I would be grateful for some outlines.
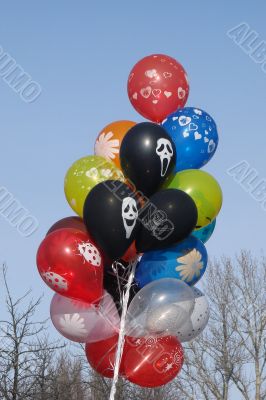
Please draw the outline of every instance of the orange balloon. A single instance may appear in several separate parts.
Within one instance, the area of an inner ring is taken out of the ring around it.
[[[121,169],[120,162],[120,147],[123,139],[129,129],[133,127],[136,123],[131,121],[125,120],[117,121],[111,123],[105,127],[99,134],[96,140],[95,145],[95,155],[101,156],[110,161],[114,162],[117,167]]]

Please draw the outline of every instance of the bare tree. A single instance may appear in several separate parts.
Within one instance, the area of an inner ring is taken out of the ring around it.
[[[6,299],[7,319],[0,321],[0,374],[1,378],[0,383],[0,397],[6,400],[13,400],[30,399],[36,388],[36,383],[42,381],[40,388],[44,384],[45,378],[45,371],[48,365],[48,359],[43,359],[45,353],[47,358],[60,347],[58,343],[51,343],[45,333],[45,321],[33,322],[33,318],[41,299],[33,300],[28,300],[30,292],[25,293],[22,297],[15,299],[12,297],[7,280],[7,271],[5,266],[3,266],[2,274],[6,293]]]
[[[209,299],[211,310],[211,318],[204,334],[185,346],[186,350],[186,362],[180,378],[176,381],[176,385],[184,395],[186,399],[208,399],[227,400],[232,398],[232,390],[238,391],[239,395],[246,400],[262,400],[266,398],[265,386],[266,382],[265,354],[266,334],[266,318],[265,309],[266,303],[265,292],[266,276],[265,259],[258,261],[247,252],[242,252],[235,262],[227,258],[209,264],[207,275],[205,279],[204,291]]]
[[[234,399],[236,391],[244,400],[266,400],[266,320],[265,307],[266,263],[264,259],[257,260],[247,252],[242,252],[235,262],[228,258],[210,263],[202,282],[211,307],[211,316],[208,326],[202,335],[184,346],[186,358],[182,372],[173,382],[160,388],[146,389],[131,384],[122,378],[119,379],[116,396],[116,400],[229,400]],[[111,386],[111,380],[103,378],[90,368],[85,356],[84,346],[69,346],[62,352],[58,343],[51,343],[46,334],[45,322],[34,322],[34,314],[41,300],[28,300],[29,292],[20,298],[14,300],[9,290],[5,267],[3,273],[6,296],[7,319],[0,322],[0,399],[8,400],[108,400]]]

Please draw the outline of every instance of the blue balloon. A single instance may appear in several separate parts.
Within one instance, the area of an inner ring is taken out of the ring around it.
[[[193,237],[194,236],[204,243],[205,243],[209,240],[212,235],[216,225],[216,219],[214,219],[211,223],[199,229],[192,232]]]
[[[186,107],[178,110],[163,121],[162,125],[171,137],[174,142],[176,149],[176,163],[175,172],[187,169],[198,169],[205,165],[213,156],[217,148],[218,142],[218,136],[216,124],[210,115],[201,109],[190,107]]]
[[[200,240],[193,236],[189,236],[187,239],[166,249],[151,251],[144,253],[137,267],[135,278],[137,284],[141,288],[153,281],[164,278],[175,278],[183,281],[191,286],[197,283],[204,273],[207,267],[208,257],[206,249],[204,245]]]

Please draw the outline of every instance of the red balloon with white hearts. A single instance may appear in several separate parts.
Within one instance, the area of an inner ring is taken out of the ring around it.
[[[74,229],[65,228],[57,230],[49,234],[42,242],[37,253],[37,264],[39,272],[42,278],[47,285],[56,292],[64,296],[75,299],[84,301],[88,303],[99,303],[103,294],[103,258],[99,250],[95,245],[87,233]]]
[[[173,58],[162,54],[154,54],[141,59],[133,68],[130,73],[128,80],[128,96],[134,108],[144,117],[155,122],[161,122],[171,113],[184,106],[187,100],[189,92],[189,86],[185,70],[182,65]]]

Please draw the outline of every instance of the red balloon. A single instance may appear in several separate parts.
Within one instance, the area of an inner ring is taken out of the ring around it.
[[[125,253],[121,258],[123,261],[130,262],[135,260],[138,254],[136,249],[135,240],[130,246]]]
[[[102,255],[91,239],[88,234],[78,230],[69,228],[56,230],[45,237],[40,246],[37,253],[37,264],[40,275],[47,285],[56,292],[67,297],[84,301],[88,303],[98,303],[102,297],[103,293],[103,266]]]
[[[130,73],[128,80],[128,96],[133,106],[142,116],[155,122],[161,122],[171,113],[184,106],[187,100],[189,92],[189,86],[185,70],[176,60],[166,55],[158,54],[154,54],[146,57],[140,60],[133,68]]]
[[[83,221],[80,217],[76,216],[71,216],[69,217],[68,217],[61,219],[52,225],[50,229],[48,231],[46,235],[47,235],[55,231],[56,230],[66,228],[71,228],[79,230],[85,233],[88,233],[85,225]]]
[[[172,336],[159,337],[161,338],[151,337],[133,338],[127,337],[124,349],[123,367],[126,378],[131,382],[140,386],[149,388],[158,387],[166,384],[173,380],[181,370],[184,358],[183,348],[177,338]]]
[[[105,377],[109,378],[113,378],[114,374],[114,369],[118,339],[118,334],[114,336],[105,340],[100,341],[92,343],[87,343],[85,348],[87,359],[92,368]],[[120,374],[123,374],[123,356],[122,358],[120,368]]]

